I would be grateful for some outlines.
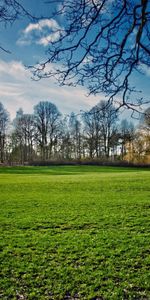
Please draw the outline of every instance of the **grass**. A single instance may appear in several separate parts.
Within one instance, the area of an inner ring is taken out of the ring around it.
[[[65,299],[106,300],[137,299],[150,300],[150,250],[149,246],[150,204],[150,170],[146,169],[81,166],[66,166],[64,167],[26,167],[0,168],[0,192],[1,243],[0,247],[1,253],[1,288],[0,297],[4,300],[9,299],[57,300]]]

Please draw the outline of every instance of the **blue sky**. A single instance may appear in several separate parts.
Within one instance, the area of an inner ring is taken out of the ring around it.
[[[11,50],[11,55],[0,50],[0,100],[8,110],[10,113],[12,118],[15,117],[15,113],[21,106],[25,112],[32,113],[33,106],[37,104],[40,101],[48,100],[56,104],[61,112],[68,114],[72,111],[78,112],[81,110],[85,110],[89,109],[102,99],[104,99],[104,95],[86,97],[87,92],[86,89],[79,87],[74,88],[68,87],[59,87],[53,79],[44,79],[38,82],[31,80],[31,74],[28,69],[25,68],[25,65],[32,65],[43,60],[46,56],[45,52],[49,41],[57,38],[55,34],[55,28],[61,26],[61,19],[54,20],[50,17],[54,7],[49,4],[44,4],[44,0],[22,0],[21,2],[25,7],[28,10],[33,14],[40,16],[44,15],[47,19],[42,21],[38,24],[34,23],[29,19],[25,17],[18,20],[12,25],[8,25],[5,27],[1,25],[0,29],[1,41],[1,45],[5,48]],[[148,99],[150,92],[150,68],[145,67],[143,75],[137,74],[132,79],[134,84],[139,90],[143,89],[143,96]]]

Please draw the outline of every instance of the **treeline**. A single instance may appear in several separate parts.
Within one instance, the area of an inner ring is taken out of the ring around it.
[[[145,162],[149,162],[150,146],[150,120],[149,108],[147,115],[143,119],[139,126],[135,128],[132,122],[125,120],[119,121],[119,114],[113,105],[107,105],[103,100],[87,112],[85,112],[78,116],[73,113],[64,117],[53,103],[46,101],[38,103],[34,108],[33,114],[25,114],[21,108],[16,112],[16,116],[14,120],[10,122],[9,114],[2,103],[0,103],[0,164],[27,164],[54,161],[75,161],[80,160],[84,161],[88,160],[111,161]]]

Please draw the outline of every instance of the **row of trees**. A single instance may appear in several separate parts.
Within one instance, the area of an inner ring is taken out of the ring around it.
[[[87,112],[85,112],[78,116],[73,113],[64,117],[53,103],[47,101],[38,103],[34,108],[34,114],[25,114],[21,108],[17,111],[15,119],[10,123],[9,114],[1,102],[0,105],[0,163],[29,163],[38,160],[42,161],[55,160],[69,160],[74,159],[76,160],[89,158],[90,159],[113,160],[117,159],[124,160],[124,159],[133,160],[133,154],[131,159],[127,156],[131,150],[131,143],[133,151],[136,153],[138,147],[133,147],[133,146],[139,139],[141,148],[141,133],[135,129],[133,123],[124,120],[120,121],[118,113],[113,105],[106,105],[106,101],[102,101]],[[150,140],[148,143],[142,142],[144,148],[143,153],[140,148],[140,157],[142,157],[150,151]],[[150,127],[149,118],[145,118],[143,123],[146,126],[141,129],[149,136]]]

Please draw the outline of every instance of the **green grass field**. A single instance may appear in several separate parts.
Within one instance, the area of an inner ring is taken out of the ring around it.
[[[134,169],[111,167],[71,166],[63,167],[32,167],[0,168],[1,242],[0,248],[1,252],[1,289],[0,296],[1,300],[10,299],[26,299],[41,300],[52,299],[119,300],[123,299],[150,300],[150,294],[150,183],[150,169]]]

